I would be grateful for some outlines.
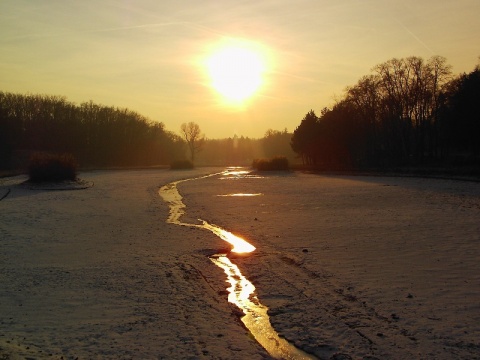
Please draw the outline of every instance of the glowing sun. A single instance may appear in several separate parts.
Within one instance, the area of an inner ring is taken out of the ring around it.
[[[252,48],[238,44],[226,45],[218,49],[210,55],[206,62],[207,71],[211,82],[211,86],[227,100],[231,102],[238,103],[243,101],[252,96],[261,86],[263,81],[262,77],[265,70],[265,65],[261,53]]]

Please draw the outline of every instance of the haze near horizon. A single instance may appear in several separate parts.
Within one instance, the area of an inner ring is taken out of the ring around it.
[[[155,121],[163,122],[168,130],[178,132],[181,124],[190,121],[197,122],[208,138],[239,136],[262,137],[267,129],[293,131],[310,108],[318,112],[321,108],[332,105],[336,96],[341,96],[346,86],[353,85],[374,66],[395,57],[419,56],[425,59],[435,55],[444,56],[455,74],[471,71],[478,62],[479,50],[475,45],[480,37],[480,23],[477,19],[480,3],[474,0],[446,1],[394,1],[387,3],[380,1],[284,1],[207,1],[185,5],[175,1],[90,1],[77,2],[54,0],[36,2],[28,0],[3,0],[0,4],[0,91],[67,96],[68,101],[79,103],[91,100],[104,105],[129,108]]]

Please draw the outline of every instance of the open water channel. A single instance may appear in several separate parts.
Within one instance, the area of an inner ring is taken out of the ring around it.
[[[243,275],[238,267],[230,259],[227,253],[218,253],[209,258],[217,266],[224,270],[227,277],[227,282],[231,285],[228,289],[228,301],[236,305],[245,314],[241,319],[260,345],[264,347],[272,357],[280,359],[315,359],[315,357],[300,350],[278,335],[271,325],[268,314],[268,308],[259,302],[255,294],[255,286]],[[232,246],[231,252],[242,253],[250,253],[255,251],[255,247],[243,239],[215,225],[200,219],[198,224],[183,223],[180,218],[187,211],[176,185],[185,181],[192,181],[208,177],[217,176],[244,177],[249,175],[248,171],[236,169],[228,169],[220,173],[172,182],[160,188],[159,193],[163,200],[169,204],[170,211],[167,223],[183,226],[193,227],[212,232]],[[254,196],[259,194],[232,194],[232,196]]]

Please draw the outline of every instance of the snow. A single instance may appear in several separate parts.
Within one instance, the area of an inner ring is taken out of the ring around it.
[[[259,300],[269,308],[270,320],[277,332],[299,347],[321,358],[386,359],[422,358],[429,359],[480,359],[480,185],[472,182],[414,178],[334,176],[294,173],[273,173],[233,180],[216,176],[179,183],[178,188],[187,209],[182,221],[192,224],[202,219],[241,236],[257,248],[250,256],[231,255],[231,260],[255,286]],[[216,172],[222,169],[202,168],[191,171],[148,170],[87,172],[79,175],[86,182],[93,182],[94,186],[81,190],[59,191],[31,189],[18,185],[24,177],[2,179],[0,196],[10,191],[0,205],[0,358],[131,359],[261,359],[269,356],[239,321],[240,311],[227,301],[225,273],[209,260],[208,256],[230,246],[211,233],[198,228],[166,224],[170,209],[157,193],[160,187],[173,181]],[[263,195],[253,196],[217,196],[242,193]]]

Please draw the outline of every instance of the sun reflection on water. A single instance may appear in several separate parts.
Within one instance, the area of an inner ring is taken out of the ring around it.
[[[254,295],[255,287],[241,272],[239,268],[229,260],[226,254],[218,254],[209,258],[212,262],[224,270],[227,276],[227,280],[230,284],[228,300],[242,310],[245,315],[241,320],[260,344],[265,348],[272,357],[282,359],[313,359],[315,358],[296,348],[278,335],[271,325],[268,314],[268,308],[261,304]],[[198,220],[203,224],[194,224],[184,223],[180,219],[185,213],[186,207],[177,188],[178,183],[194,179],[187,179],[173,182],[162,187],[159,192],[164,201],[168,203],[170,210],[167,222],[178,225],[204,229],[210,231],[233,246],[232,252],[239,253],[252,253],[256,248],[245,240],[219,227],[202,220]],[[250,171],[240,170],[234,168],[221,173],[222,175],[233,174],[232,178],[247,177]],[[211,174],[198,179],[220,174]]]
[[[237,265],[233,264],[226,255],[220,254],[209,258],[213,263],[224,270],[227,277],[227,281],[230,285],[229,290],[228,301],[236,305],[246,315],[240,319],[251,332],[255,338],[269,353],[272,357],[280,359],[294,359],[301,360],[314,359],[314,357],[296,348],[278,335],[271,325],[268,314],[268,308],[260,303],[254,294],[255,286],[242,274]]]
[[[228,176],[242,176],[247,174],[251,171],[247,170],[234,169],[230,169],[223,172],[223,175]]]
[[[217,226],[210,224],[206,221],[200,220],[203,224],[203,228],[210,230],[212,232],[218,236],[223,240],[233,245],[232,252],[239,253],[248,253],[253,252],[256,248],[252,245],[243,239]]]
[[[223,180],[237,180],[246,178],[253,179],[259,179],[264,177],[250,173],[253,171],[249,170],[245,170],[245,168],[239,167],[233,167],[221,172],[223,176],[218,179]]]
[[[227,194],[217,195],[215,196],[222,197],[248,197],[261,196],[264,194],[260,193],[233,193],[231,194]]]

